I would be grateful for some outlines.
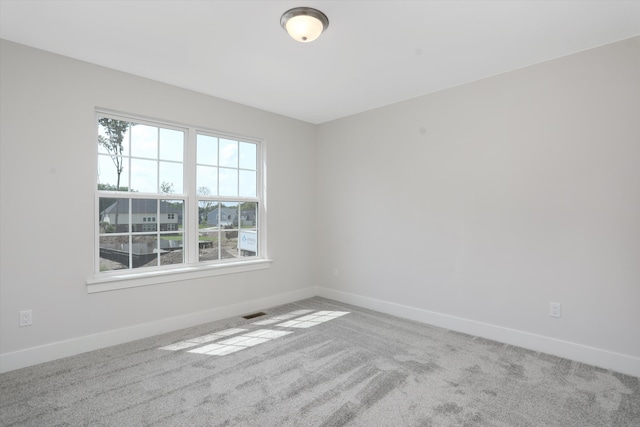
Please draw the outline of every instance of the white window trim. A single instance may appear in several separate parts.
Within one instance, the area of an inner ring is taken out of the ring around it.
[[[185,209],[184,216],[190,219],[190,226],[184,231],[186,236],[197,239],[197,225],[198,212],[190,204],[198,198],[195,192],[195,164],[196,136],[199,131],[214,134],[220,137],[258,143],[259,150],[259,168],[257,176],[257,191],[263,196],[256,198],[260,201],[258,215],[260,222],[258,229],[258,240],[259,256],[236,259],[237,258],[208,262],[186,263],[191,257],[189,253],[185,253],[185,263],[149,268],[141,271],[137,269],[117,270],[105,272],[95,272],[86,279],[87,293],[94,293],[194,279],[268,269],[273,261],[267,255],[267,238],[266,147],[266,140],[232,134],[199,126],[189,125],[101,108],[96,108],[94,118],[103,115],[129,121],[149,122],[155,125],[164,125],[188,130],[185,151],[185,158],[191,158],[185,174],[184,185],[186,189],[184,197],[179,197],[185,200]],[[95,216],[94,227],[98,220],[97,203],[100,194],[94,189],[95,201],[94,212]],[[94,244],[94,258],[99,258],[99,245],[97,240]],[[94,157],[98,157],[98,147],[96,143]],[[99,237],[94,229],[94,236],[99,242]],[[185,251],[191,251],[191,244]]]
[[[88,293],[94,293],[174,282],[230,274],[234,274],[266,269],[270,268],[273,260],[265,258],[260,258],[231,263],[192,265],[184,264],[165,270],[155,269],[141,272],[133,270],[118,270],[119,274],[103,273],[93,275],[86,280]]]

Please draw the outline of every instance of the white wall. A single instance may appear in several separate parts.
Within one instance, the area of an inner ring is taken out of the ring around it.
[[[0,370],[6,370],[174,328],[257,309],[313,295],[311,286],[312,256],[299,248],[299,241],[312,241],[313,232],[308,219],[313,216],[315,199],[308,190],[314,186],[315,173],[313,160],[316,128],[312,125],[196,93],[7,42],[2,40],[0,68],[1,119],[0,302]],[[222,131],[266,140],[268,161],[268,210],[269,256],[275,260],[270,269],[117,291],[87,294],[85,281],[92,272],[96,136],[94,111],[96,106],[149,117],[202,126]],[[33,309],[33,326],[18,327],[18,311]],[[57,208],[74,215],[51,215]]]
[[[634,38],[321,125],[317,150],[317,282],[323,295],[540,350],[640,375],[640,38]],[[562,319],[550,318],[548,313],[551,300],[562,303]]]

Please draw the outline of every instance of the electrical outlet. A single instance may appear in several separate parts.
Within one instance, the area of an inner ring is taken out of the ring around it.
[[[334,267],[333,270],[333,277],[336,278],[339,276],[339,272],[337,267]]]
[[[560,318],[561,316],[561,304],[556,302],[551,302],[550,305],[550,312],[549,314],[550,316]]]
[[[29,326],[32,325],[32,310],[26,310],[24,311],[20,311],[19,315],[20,315],[19,319],[19,323],[21,327],[25,326]]]

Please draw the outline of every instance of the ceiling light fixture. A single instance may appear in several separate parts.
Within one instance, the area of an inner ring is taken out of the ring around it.
[[[326,15],[318,10],[307,7],[298,7],[289,10],[282,15],[281,20],[281,25],[294,40],[301,42],[310,42],[318,38],[321,34],[329,26],[329,21]]]

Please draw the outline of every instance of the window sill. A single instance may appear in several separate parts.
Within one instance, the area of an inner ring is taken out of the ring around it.
[[[120,274],[94,274],[86,281],[87,285],[87,293],[94,293],[145,286],[222,275],[240,273],[271,268],[272,259],[259,259],[227,264],[219,264],[196,266],[187,266],[165,270],[160,270],[141,272],[133,272],[129,270]]]

